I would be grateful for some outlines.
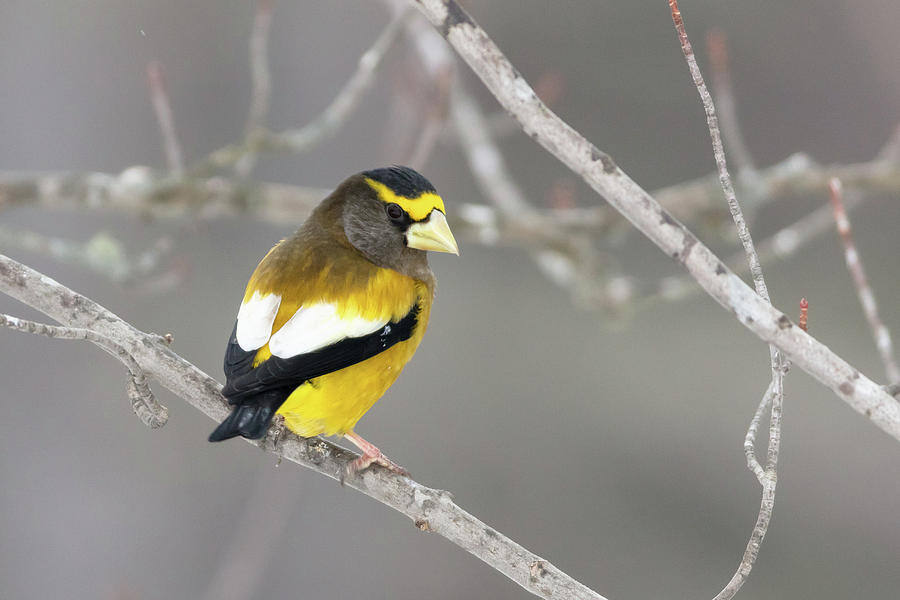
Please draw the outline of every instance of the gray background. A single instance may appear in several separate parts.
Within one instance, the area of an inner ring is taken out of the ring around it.
[[[440,288],[429,332],[409,370],[357,427],[424,483],[452,490],[462,506],[609,598],[710,598],[725,584],[739,560],[758,509],[759,488],[745,467],[741,444],[747,423],[767,383],[767,350],[707,297],[653,309],[624,324],[572,307],[568,296],[538,275],[524,252],[463,244],[461,257],[434,257]],[[160,432],[143,428],[127,406],[122,368],[94,347],[0,331],[0,598],[200,598],[207,594],[242,513],[277,525],[248,559],[264,562],[251,598],[522,598],[527,593],[440,538],[420,534],[404,517],[319,475],[275,460],[239,442],[211,445],[205,439],[214,423],[160,389],[172,419]],[[0,170],[91,169],[115,173],[132,164],[162,165],[160,143],[142,72],[150,59],[163,60],[182,143],[193,159],[242,135],[249,93],[246,44],[253,13],[252,2],[87,0],[63,2],[3,0],[0,10]],[[898,3],[872,0],[792,2],[687,2],[682,7],[699,51],[705,31],[719,26],[730,38],[735,85],[748,143],[760,164],[771,164],[801,149],[823,162],[868,160],[887,139],[900,113]],[[702,112],[678,47],[665,2],[509,1],[470,2],[471,11],[528,78],[557,70],[567,82],[557,111],[649,189],[707,174],[713,166]],[[900,587],[900,447],[800,371],[788,377],[780,486],[774,520],[756,569],[740,598],[893,598]],[[215,376],[246,278],[261,255],[290,228],[263,225],[246,218],[202,222],[175,250],[192,269],[185,284],[164,294],[138,294],[81,269],[18,250],[11,254],[97,300],[142,329],[175,334],[175,350]],[[302,124],[328,103],[387,19],[377,2],[279,2],[271,40],[274,92],[270,122],[275,129]],[[876,380],[884,377],[834,235],[828,234],[767,272],[775,303],[786,309],[809,297],[813,333]],[[330,188],[351,172],[392,162],[386,116],[404,52],[395,48],[372,95],[339,135],[303,157],[264,159],[256,175],[269,180]],[[853,217],[859,245],[888,325],[900,335],[896,198],[875,198]],[[81,240],[105,229],[139,251],[178,225],[145,222],[119,215],[60,213],[18,208],[0,213],[3,224]],[[537,204],[565,169],[520,133],[502,142],[512,169]],[[449,205],[481,200],[457,150],[442,145],[423,169]],[[636,237],[616,251],[635,277],[678,273],[676,265]],[[760,235],[826,201],[814,196],[769,207],[753,226]],[[464,68],[464,77],[490,112],[496,107]],[[27,317],[35,314],[1,297],[0,310]],[[592,206],[601,200],[579,186],[579,205]],[[721,239],[703,238],[729,254]]]

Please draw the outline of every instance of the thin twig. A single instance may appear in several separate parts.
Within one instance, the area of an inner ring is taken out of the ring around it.
[[[254,136],[265,128],[267,115],[269,110],[271,93],[271,78],[268,51],[273,5],[274,0],[258,0],[249,46],[252,86],[250,107],[245,130],[245,144],[252,148]],[[248,177],[256,164],[257,154],[254,150],[241,157],[234,166],[235,172],[241,178]]]
[[[452,62],[447,68],[442,69],[432,78],[431,93],[426,99],[427,105],[425,111],[424,122],[418,134],[418,140],[406,164],[417,170],[422,170],[436,145],[445,126],[447,118],[449,99],[455,76],[455,69]]]
[[[163,74],[162,65],[159,61],[151,61],[147,67],[146,72],[152,103],[162,138],[164,151],[169,172],[176,176],[181,174],[184,167],[183,156],[180,143],[178,139],[171,105]]]
[[[834,177],[830,182],[829,189],[834,218],[843,245],[847,268],[853,279],[855,288],[861,305],[871,330],[887,376],[889,383],[900,382],[900,369],[894,356],[892,340],[889,330],[884,324],[879,315],[874,293],[868,281],[863,264],[854,242],[851,226],[844,205],[841,181]]]
[[[765,485],[764,481],[766,476],[765,471],[757,459],[755,450],[756,438],[761,420],[764,413],[771,403],[772,398],[774,394],[774,381],[772,381],[763,396],[752,419],[744,440],[744,450],[748,468],[754,473],[761,485]]]
[[[777,475],[777,463],[780,445],[782,405],[784,397],[783,378],[787,368],[778,350],[774,345],[770,345],[771,382],[752,420],[745,437],[744,448],[748,466],[763,486],[762,498],[756,524],[752,532],[740,564],[730,581],[714,600],[731,600],[746,580],[752,570],[773,513]],[[707,89],[693,50],[676,0],[668,0],[672,18],[681,44],[682,51],[703,104],[721,185],[741,241],[757,293],[767,302],[771,303],[757,252],[732,185],[719,129],[715,105]],[[754,444],[761,416],[768,404],[771,404],[767,465],[764,472],[756,458]]]
[[[247,154],[268,151],[288,153],[300,153],[306,151],[336,133],[357,107],[365,93],[372,85],[374,77],[386,54],[398,37],[404,21],[410,15],[410,11],[403,11],[390,22],[371,47],[360,57],[357,69],[326,108],[313,120],[301,128],[276,133],[258,129],[248,142],[227,146],[214,151],[206,158],[190,167],[189,172],[195,175],[202,175],[212,168],[222,169],[232,167]]]
[[[739,174],[754,173],[756,169],[754,162],[745,142],[737,114],[736,103],[731,77],[726,35],[721,30],[713,30],[707,34],[706,42],[712,73],[712,85],[715,104],[721,116],[720,122],[723,135],[737,168]]]
[[[900,163],[900,124],[894,130],[892,135],[879,152],[875,161],[887,163]]]
[[[44,209],[102,211],[117,211],[135,216],[159,219],[180,219],[186,216],[205,218],[250,214],[261,221],[280,224],[300,224],[330,191],[326,189],[269,183],[261,183],[247,186],[233,180],[220,177],[174,180],[162,173],[137,165],[117,174],[93,172],[27,173],[0,173],[0,206],[35,204]]]
[[[111,234],[103,232],[98,233],[86,242],[78,242],[64,238],[47,236],[31,231],[0,226],[0,247],[17,248],[46,255],[60,262],[86,267],[101,275],[119,283],[132,282],[157,270],[161,261],[172,249],[171,239],[167,237],[161,238],[150,247],[136,256],[129,256],[123,243]]]
[[[552,244],[546,244],[531,253],[539,269],[552,281],[561,287],[571,288],[577,301],[584,305],[588,299],[601,294],[589,285],[597,282],[592,272],[594,251],[586,237],[565,231],[541,220],[539,214],[512,176],[498,147],[491,137],[483,115],[474,99],[467,93],[461,85],[457,85],[451,95],[451,121],[478,187],[497,210],[503,220],[519,223],[524,228],[534,231],[541,229],[544,241],[553,240]]]
[[[303,488],[297,485],[278,468],[261,469],[256,480],[248,487],[250,491],[239,516],[230,523],[230,539],[219,548],[220,555],[206,590],[202,596],[206,600],[244,600],[255,597],[259,589],[267,566],[271,564],[270,557],[277,551],[278,543],[287,531],[283,524],[291,518],[291,511],[302,505],[299,493]]]
[[[76,327],[63,327],[40,323],[0,313],[0,325],[22,332],[58,339],[90,341],[120,360],[128,369],[129,377],[126,391],[135,413],[144,424],[153,429],[164,426],[168,419],[168,410],[157,401],[149,386],[144,370],[133,356],[122,346],[108,337],[86,328]]]
[[[605,600],[601,596],[459,507],[448,492],[426,487],[413,480],[376,467],[346,480],[346,485],[363,493],[407,516],[419,530],[434,532],[469,552],[535,595],[548,599]],[[221,385],[195,366],[170,350],[163,338],[139,330],[101,306],[50,278],[0,254],[0,291],[44,313],[68,327],[87,329],[115,342],[127,351],[147,374],[172,392],[216,421],[224,419],[230,410],[221,393]],[[335,480],[340,480],[348,462],[357,458],[356,454],[319,438],[305,439],[285,432],[274,447],[266,441],[252,443],[275,455],[297,463]]]
[[[756,247],[761,262],[770,263],[793,256],[796,252],[825,231],[830,231],[833,226],[833,212],[829,204],[816,209],[761,241]],[[689,276],[672,276],[663,280],[655,293],[660,299],[668,301],[682,301],[701,290],[695,280]],[[730,257],[725,263],[737,273],[744,273],[748,269],[744,252],[740,252]],[[862,196],[855,194],[845,200],[845,206],[848,212],[862,203]],[[641,300],[648,305],[652,305],[657,299],[653,294]]]
[[[765,301],[770,301],[758,256],[740,206],[737,200],[732,181],[728,171],[724,149],[718,125],[718,119],[714,103],[705,83],[684,26],[683,20],[676,0],[668,0],[672,16],[684,56],[686,60],[695,86],[700,96],[705,111],[720,183],[737,229],[738,235],[745,252],[756,291]]]

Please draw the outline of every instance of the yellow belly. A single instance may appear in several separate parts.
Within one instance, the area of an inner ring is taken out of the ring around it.
[[[276,413],[285,417],[285,423],[290,430],[303,437],[310,437],[318,435],[342,435],[352,430],[358,421],[386,391],[399,375],[405,365],[415,351],[422,333],[418,330],[411,340],[402,342],[375,356],[355,365],[314,379],[298,387],[288,398]]]

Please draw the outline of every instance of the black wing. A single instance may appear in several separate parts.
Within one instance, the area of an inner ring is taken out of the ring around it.
[[[311,379],[345,368],[374,356],[396,344],[410,338],[417,324],[419,308],[417,303],[400,321],[389,323],[379,330],[365,336],[344,339],[317,351],[288,358],[271,357],[254,368],[253,361],[257,351],[244,351],[236,340],[236,324],[228,343],[224,361],[226,383],[222,393],[234,407],[231,413],[209,437],[209,441],[222,441],[239,435],[251,439],[258,439],[264,436],[276,412],[296,387]]]
[[[379,330],[365,336],[343,339],[317,351],[288,358],[271,357],[253,369],[252,364],[256,351],[244,351],[238,344],[236,338],[236,326],[229,340],[224,362],[226,384],[222,392],[231,404],[243,403],[252,396],[265,392],[287,388],[291,391],[306,381],[350,366],[372,357],[400,342],[410,339],[417,323],[419,309],[417,303],[400,321],[389,323]]]

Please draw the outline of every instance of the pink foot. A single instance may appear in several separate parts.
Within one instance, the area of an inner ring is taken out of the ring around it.
[[[343,436],[362,450],[362,455],[349,463],[346,467],[342,477],[342,483],[345,476],[353,476],[374,464],[377,464],[396,474],[403,476],[408,476],[409,472],[399,465],[389,459],[375,446],[362,438],[356,433],[351,431]]]

